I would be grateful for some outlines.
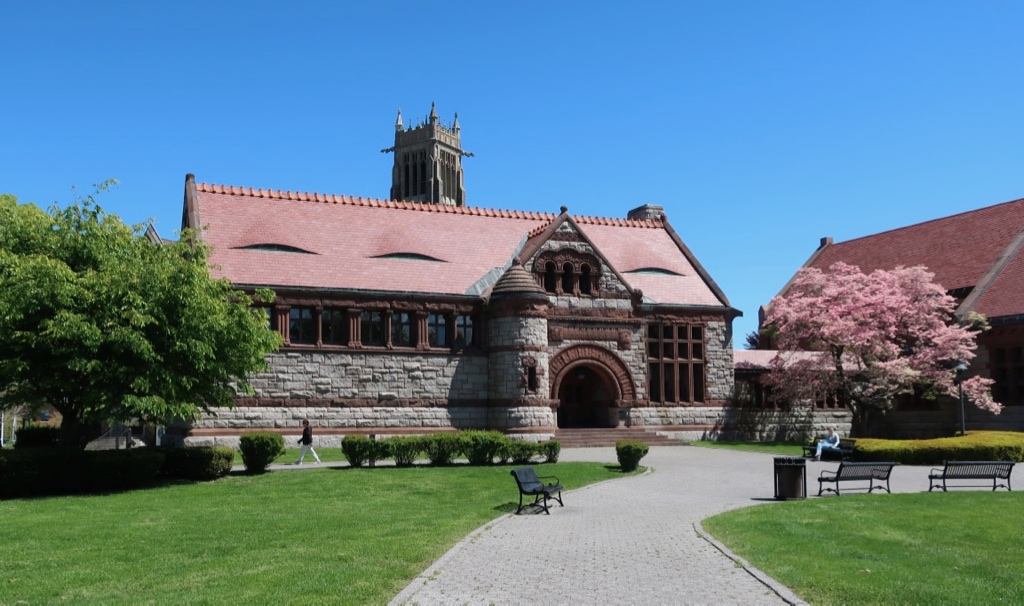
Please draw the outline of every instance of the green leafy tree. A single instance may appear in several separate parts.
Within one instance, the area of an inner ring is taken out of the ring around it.
[[[155,244],[143,236],[142,226],[126,226],[116,215],[106,214],[91,196],[77,198],[72,206],[44,211],[32,204],[19,204],[13,195],[0,195],[0,407],[17,404],[52,406],[62,414],[62,446],[79,449],[99,434],[100,423],[136,420],[161,423],[178,418],[190,420],[214,407],[231,406],[237,390],[251,392],[246,375],[266,368],[265,355],[279,347],[280,337],[269,329],[264,311],[253,307],[253,298],[234,289],[228,281],[211,278],[208,266],[209,249],[193,232],[185,230],[176,243]],[[273,293],[260,290],[255,297],[262,301],[272,300]],[[106,189],[110,182],[98,186],[97,193]]]

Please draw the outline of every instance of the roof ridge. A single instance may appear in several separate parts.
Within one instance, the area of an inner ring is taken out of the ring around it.
[[[937,222],[944,221],[984,211],[990,211],[1002,206],[1024,202],[1024,198],[1017,199],[969,210],[954,214],[927,220],[912,224],[891,229],[838,242],[834,242],[832,246],[838,246],[861,240],[873,238],[886,234],[899,232]]]
[[[358,197],[349,195],[341,195],[255,188],[202,182],[196,185],[197,192],[308,202],[391,208],[424,212],[436,212],[502,218],[551,221],[557,218],[559,214],[536,211],[494,209],[481,207],[460,207],[414,201],[400,201],[387,199]],[[662,221],[579,216],[573,216],[574,221],[581,224],[626,227],[659,228],[663,227]],[[543,230],[543,226],[537,229]]]
[[[549,221],[558,215],[535,211],[515,211],[477,207],[460,207],[414,201],[403,201],[375,198],[367,198],[345,195],[328,194],[243,187],[202,182],[196,185],[197,191],[204,193],[247,196],[252,197],[295,201],[391,208],[424,212],[437,212],[491,217]]]

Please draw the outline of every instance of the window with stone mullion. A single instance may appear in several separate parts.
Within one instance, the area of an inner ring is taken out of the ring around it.
[[[703,402],[705,394],[703,327],[699,325],[662,323],[651,323],[648,328],[648,382],[651,401],[663,403],[696,403]]]
[[[359,326],[360,336],[359,334],[360,344],[364,346],[383,346],[386,344],[385,339],[385,317],[383,311],[375,311],[365,310],[360,313]]]
[[[448,316],[444,314],[429,314],[427,318],[427,327],[428,343],[429,347],[436,347],[440,348],[449,347],[450,343],[448,327]]]
[[[469,315],[457,315],[455,319],[455,326],[453,344],[456,347],[467,347],[475,345],[476,341],[475,328],[473,317]]]
[[[349,321],[347,311],[335,309],[324,309],[321,313],[321,343],[329,345],[338,345],[347,346],[349,343],[348,330]]]
[[[318,335],[315,310],[313,308],[297,307],[292,307],[289,311],[289,324],[288,339],[290,344],[317,344],[318,340]]]
[[[415,346],[415,332],[413,322],[413,314],[406,312],[394,312],[391,314],[390,331],[390,344],[395,347],[411,347]]]

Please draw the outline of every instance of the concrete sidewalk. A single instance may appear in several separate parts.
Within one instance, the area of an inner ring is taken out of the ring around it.
[[[604,482],[564,494],[565,508],[555,504],[550,515],[505,515],[473,532],[404,589],[391,604],[519,604],[537,602],[549,604],[791,604],[804,603],[789,590],[747,564],[702,532],[699,520],[730,509],[774,502],[774,455],[697,447],[653,447],[641,463],[653,470],[643,475]],[[927,468],[900,465],[891,473],[892,492],[927,492]],[[614,448],[563,449],[560,460],[617,463]],[[838,463],[807,461],[808,495],[816,495],[820,470],[838,468]],[[514,482],[509,477],[511,494],[515,494]]]

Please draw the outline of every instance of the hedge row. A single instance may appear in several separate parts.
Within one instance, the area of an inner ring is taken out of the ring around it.
[[[155,484],[161,477],[194,480],[211,480],[224,476],[230,471],[235,451],[225,447],[204,447],[198,448],[164,449],[139,448],[122,450],[83,451],[54,448],[26,448],[0,451],[0,498],[7,498],[101,492],[133,489]]]
[[[860,461],[890,461],[910,465],[942,465],[945,461],[956,460],[1000,461],[1024,461],[1024,433],[1016,432],[981,431],[969,431],[966,436],[941,438],[925,440],[887,440],[864,438],[857,438],[854,459]]]
[[[412,466],[417,458],[426,457],[433,466],[450,465],[456,458],[465,457],[471,465],[489,465],[499,463],[527,464],[540,457],[546,462],[557,462],[562,446],[556,441],[536,443],[512,439],[496,431],[469,430],[456,433],[439,433],[420,436],[397,436],[375,441],[363,436],[346,436],[341,443],[342,452],[351,466],[360,467],[387,458],[393,458],[396,466],[405,467]]]
[[[80,493],[132,489],[152,484],[156,481],[165,459],[164,453],[154,449],[143,449],[96,451],[82,451],[52,448],[0,450],[0,498]]]

